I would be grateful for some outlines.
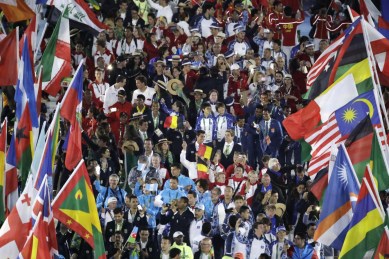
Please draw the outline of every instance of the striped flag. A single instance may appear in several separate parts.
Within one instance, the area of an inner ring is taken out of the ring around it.
[[[206,145],[202,144],[199,146],[198,153],[197,151],[198,156],[203,157],[206,159],[210,159],[212,154],[212,150],[214,150],[210,147]]]
[[[374,90],[371,90],[358,96],[342,107],[337,110],[332,114],[327,122],[321,125],[305,136],[305,141],[312,146],[311,155],[312,157],[309,163],[308,175],[312,177],[316,175],[319,171],[328,166],[331,152],[331,146],[348,137],[353,130],[366,116],[366,113],[370,115],[372,124],[377,127],[382,128],[382,124],[378,112],[378,107],[375,100]],[[360,180],[363,175],[360,175]]]
[[[58,21],[49,41],[45,50],[42,57],[42,63],[44,67],[42,78],[42,87],[44,91],[53,96],[55,96],[60,91],[61,87],[61,83],[62,79],[69,76],[71,72],[72,67],[71,66],[70,39],[69,24],[69,20],[64,13]]]
[[[360,186],[345,148],[343,144],[341,144],[338,149],[338,153],[335,161],[334,166],[324,198],[319,224],[315,234],[314,239],[322,244],[327,245],[340,250],[341,248],[353,215],[353,208],[358,196]],[[335,200],[334,197],[338,197]]]
[[[197,159],[197,168],[198,174],[197,178],[200,179],[209,179],[208,170],[208,166],[206,162],[202,159],[199,156]]]
[[[5,199],[6,215],[8,216],[16,204],[17,201],[19,196],[18,185],[18,178],[16,165],[16,157],[15,140],[14,136],[12,136],[6,159],[5,176],[5,186],[4,190],[5,194]]]
[[[7,140],[7,119],[5,119],[1,127],[0,142],[0,221],[4,223],[6,210],[5,203],[5,162],[6,158],[5,156],[6,152]]]

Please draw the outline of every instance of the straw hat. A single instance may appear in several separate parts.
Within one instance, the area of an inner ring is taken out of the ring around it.
[[[131,151],[139,151],[139,147],[137,143],[136,142],[131,140],[128,140],[124,142],[122,146],[122,149],[130,151],[132,150],[130,149],[134,149]]]
[[[203,91],[202,89],[194,89],[194,91],[189,94],[193,96],[196,94],[201,94],[202,98],[205,98],[207,96]]]
[[[180,80],[176,79],[172,79],[168,81],[167,85],[167,89],[170,93],[170,94],[174,95],[178,95],[177,91],[180,87],[182,89],[184,86],[182,82]]]

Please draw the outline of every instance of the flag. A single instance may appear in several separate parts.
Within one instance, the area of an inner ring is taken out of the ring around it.
[[[80,126],[81,120],[82,98],[83,88],[83,62],[81,62],[79,66],[61,103],[61,108],[60,112],[61,116],[68,120],[71,124],[67,152],[66,151],[65,165],[67,169],[72,170],[78,163],[82,158],[81,135],[81,130]]]
[[[176,129],[178,125],[178,116],[170,116],[166,117],[164,124],[164,128],[167,128]]]
[[[22,55],[19,66],[19,71],[18,80],[17,84],[14,98],[16,103],[16,117],[20,120],[23,112],[28,102],[29,112],[31,116],[31,121],[34,128],[39,128],[38,116],[34,86],[33,68],[31,66],[31,61],[28,49],[28,39],[26,39],[24,43]]]
[[[376,21],[378,21],[378,17],[382,15],[381,14],[380,12],[372,2],[371,0],[359,0],[360,7],[360,11],[361,15],[363,15],[367,21],[371,22],[371,24],[375,24],[374,23],[372,20],[372,18]]]
[[[31,212],[32,208],[33,186],[33,179],[31,174],[28,178],[26,185],[20,197],[19,197],[15,206],[0,229],[0,254],[5,255],[10,258],[16,258],[23,247],[28,237],[31,226]]]
[[[26,4],[24,0],[16,0],[16,6],[12,5],[8,5],[6,4],[0,3],[0,7],[4,13],[5,16],[8,22],[15,22],[27,20],[33,18],[35,15],[34,11],[30,9],[28,5]]]
[[[17,45],[19,35],[18,34],[18,29],[15,29],[3,39],[0,43],[0,86],[5,86],[16,85],[18,78],[18,73],[16,72],[18,68],[17,65],[18,60]],[[11,73],[10,71],[15,71]]]
[[[307,76],[307,89],[308,91],[304,97],[311,100],[318,96],[338,79],[338,77],[344,74],[352,66],[367,58],[367,53],[362,31],[361,19],[358,19],[345,30],[320,56],[316,61],[310,70]],[[356,78],[361,71],[353,71],[354,78]],[[370,72],[370,70],[362,72]]]
[[[22,187],[23,188],[26,182],[28,174],[29,173],[32,161],[34,144],[33,146],[33,137],[32,130],[31,119],[29,111],[29,107],[30,106],[26,105],[22,117],[17,125],[15,137],[16,155],[17,166],[21,175]]]
[[[209,179],[208,170],[208,166],[206,162],[200,157],[198,157],[197,160],[197,169],[198,173],[197,178],[200,179]]]
[[[378,114],[378,107],[375,100],[374,90],[371,90],[358,96],[342,107],[338,109],[331,115],[329,120],[315,129],[305,136],[305,141],[312,146],[311,155],[312,157],[309,163],[308,173],[311,177],[328,165],[330,154],[330,149],[332,145],[346,138],[359,123],[365,118],[367,113],[371,118],[371,122],[378,127],[383,127]],[[362,179],[363,170],[360,176]]]
[[[21,252],[20,253],[18,258],[23,259],[51,258],[53,258],[50,252],[49,243],[46,241],[47,237],[47,229],[45,228],[45,224],[43,220],[43,216],[40,212],[37,218],[37,222],[34,226],[31,233],[28,238]]]
[[[324,196],[322,195],[324,194],[328,184],[328,168],[323,168],[323,169],[319,171],[315,177],[313,182],[312,183],[310,191],[317,199],[319,201],[321,201]]]
[[[348,137],[345,143],[346,148],[349,155],[355,171],[358,177],[358,179],[362,180],[366,165],[369,161],[370,156],[371,152],[371,146],[373,135],[373,127],[369,116],[366,116],[352,131]]]
[[[138,231],[138,227],[136,226],[134,226],[130,235],[128,238],[127,242],[125,243],[136,243],[136,240]]]
[[[52,136],[49,134],[46,141],[44,151],[42,156],[41,157],[39,168],[37,172],[36,179],[36,183],[35,181],[34,188],[39,191],[41,184],[46,177],[49,188],[51,194],[53,189],[52,176],[52,150],[51,152],[52,144]]]
[[[41,161],[41,160],[44,155],[46,140],[46,132],[43,130],[41,130],[39,137],[37,141],[36,147],[34,151],[34,155],[32,160],[30,172],[33,174],[34,178],[35,179],[36,179]],[[47,122],[44,122],[44,125],[41,127],[44,128],[45,127],[45,123]]]
[[[72,26],[83,30],[87,30],[95,36],[100,32],[108,28],[109,27],[98,20],[95,13],[91,10],[86,2],[82,0],[73,0],[75,1],[67,0],[52,0],[47,3],[50,5],[55,6],[56,9],[63,13],[67,6],[69,10],[68,14],[68,19],[72,22]],[[55,20],[56,13],[54,13],[51,18],[51,20]]]
[[[1,126],[0,143],[0,222],[4,222],[6,216],[5,215],[6,211],[5,202],[5,162],[6,158],[5,158],[7,143],[7,119],[5,119]]]
[[[17,4],[16,0],[0,0],[0,3],[3,4],[15,6],[17,6]]]
[[[24,32],[23,36],[20,38],[19,43],[19,56],[22,57],[22,52],[24,44],[24,41],[26,37],[29,41],[27,45],[28,45],[29,55],[30,55],[31,67],[34,67],[34,58],[33,60],[35,50],[37,34],[37,20],[36,14],[31,20]]]
[[[317,241],[323,244],[340,250],[347,232],[349,224],[351,221],[353,213],[353,208],[352,203],[356,201],[359,191],[359,183],[352,166],[347,153],[343,144],[341,144],[338,149],[338,153],[335,162],[324,198],[320,219],[314,238]]]
[[[61,83],[62,79],[69,76],[71,72],[72,67],[71,66],[70,39],[69,24],[69,20],[63,14],[58,21],[53,32],[45,50],[42,56],[42,63],[44,67],[42,79],[42,86],[44,91],[53,96],[57,95],[61,88]]]
[[[9,214],[12,210],[14,206],[15,206],[19,196],[18,189],[18,178],[16,164],[16,154],[15,141],[14,134],[11,139],[10,145],[7,154],[6,160],[5,179],[5,185],[4,189],[5,195],[5,201],[6,215],[8,216]]]
[[[51,149],[52,153],[52,167],[54,170],[54,165],[55,157],[57,153],[59,141],[60,125],[60,113],[59,115],[60,108],[61,107],[57,106],[50,126],[48,131],[51,135],[52,133],[52,145]]]
[[[372,141],[371,149],[370,162],[370,166],[372,170],[372,173],[378,184],[378,189],[379,191],[388,189],[389,187],[389,180],[388,165],[383,153],[382,146],[378,138],[378,133],[375,129],[374,134]]]
[[[389,255],[389,231],[387,225],[381,235],[381,240],[376,249],[374,259],[383,259],[385,255]]]
[[[209,160],[212,154],[212,150],[213,150],[212,148],[206,145],[202,144],[199,146],[198,153],[197,151],[198,155],[198,156],[203,157],[204,157],[204,158]]]
[[[318,125],[319,122],[324,123],[328,121],[331,114],[339,108],[346,104],[353,99],[358,96],[358,94],[353,75],[349,74],[341,80],[335,83],[327,89],[320,95],[308,104],[309,105],[298,112],[287,117],[283,122],[283,124],[291,138],[295,140],[300,139],[308,132]],[[327,104],[331,103],[331,105]]]
[[[363,258],[364,256],[369,250],[377,248],[380,241],[381,234],[384,227],[384,223],[385,215],[379,200],[374,199],[379,195],[374,185],[370,185],[364,176],[358,197],[357,203],[354,212],[350,226],[340,253],[339,258]]]
[[[101,227],[92,188],[87,170],[83,159],[81,160],[70,176],[68,180],[59,192],[53,201],[52,205],[53,209],[54,217],[81,236],[93,249],[95,254],[95,258],[105,258],[105,251]]]
[[[53,254],[58,254],[58,246],[56,236],[55,224],[52,210],[51,205],[51,201],[52,191],[50,188],[47,175],[45,175],[41,182],[41,184],[34,202],[32,208],[32,225],[35,226],[41,219],[45,230],[45,235],[44,240],[48,239],[47,240],[49,247],[49,253]],[[43,216],[39,219],[39,215]]]

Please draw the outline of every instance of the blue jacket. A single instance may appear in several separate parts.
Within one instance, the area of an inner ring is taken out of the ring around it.
[[[189,185],[193,186],[192,187],[191,190],[195,191],[196,189],[196,187],[194,181],[188,177],[185,176],[181,174],[178,178],[178,184],[179,188],[187,193],[187,190],[184,188]],[[164,185],[163,190],[170,190],[170,179],[166,181]]]
[[[138,197],[138,201],[140,205],[146,207],[146,214],[148,222],[148,227],[154,229],[156,226],[156,216],[160,210],[160,208],[159,208],[154,205],[155,195],[149,194],[143,194],[139,196]]]
[[[117,186],[115,190],[113,190],[109,187],[105,187],[100,185],[100,182],[96,180],[95,182],[94,180],[94,185],[96,189],[99,193],[96,200],[97,208],[100,209],[103,207],[106,208],[108,205],[108,198],[112,197],[116,197],[117,201],[117,208],[124,207],[125,203],[125,198],[127,194],[127,192],[119,187],[118,188]]]
[[[186,196],[185,192],[179,189],[174,190],[168,189],[164,190],[158,195],[160,195],[162,200],[164,204],[170,204],[172,200],[174,200],[178,199],[182,197],[186,197]]]
[[[280,122],[274,119],[270,119],[270,126],[268,130],[266,128],[265,119],[260,122],[261,133],[262,137],[261,146],[262,151],[272,156],[272,157],[276,157],[278,156],[278,152],[283,139],[283,133],[282,128]],[[266,140],[267,135],[270,139],[270,144],[268,144]]]

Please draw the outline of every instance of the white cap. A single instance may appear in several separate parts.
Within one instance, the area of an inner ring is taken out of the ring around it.
[[[179,237],[180,236],[184,236],[184,235],[181,231],[177,231],[173,234],[173,238]]]
[[[117,198],[113,197],[109,197],[111,198],[108,198],[107,204],[110,204],[112,202],[117,202]]]

